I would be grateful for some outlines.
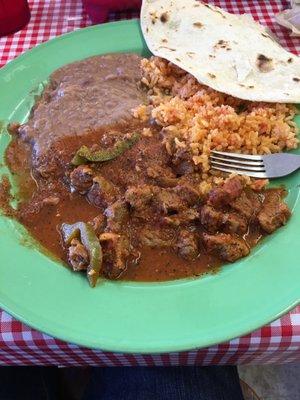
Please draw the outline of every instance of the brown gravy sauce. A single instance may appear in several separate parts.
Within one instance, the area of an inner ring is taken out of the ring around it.
[[[14,138],[7,149],[6,156],[6,162],[13,173],[19,188],[18,196],[20,201],[16,217],[19,221],[40,244],[56,258],[66,263],[66,255],[63,247],[59,228],[63,222],[74,223],[81,220],[87,221],[98,215],[100,210],[87,202],[86,198],[76,193],[70,193],[67,188],[61,182],[57,182],[55,190],[59,192],[60,201],[57,205],[51,206],[47,205],[37,210],[35,201],[33,201],[34,193],[43,196],[44,192],[48,193],[48,187],[39,186],[40,182],[34,179],[29,156],[29,146],[21,140]],[[127,268],[120,279],[131,281],[163,281],[184,278],[192,276],[196,277],[205,273],[215,273],[222,264],[220,260],[202,251],[197,259],[190,261],[185,260],[169,249],[150,248],[145,246],[140,249],[140,256],[138,260],[128,260]],[[251,248],[261,239],[261,232],[254,227],[244,236]],[[76,149],[80,144],[81,138],[73,139],[72,144]],[[108,168],[108,174],[112,171]]]

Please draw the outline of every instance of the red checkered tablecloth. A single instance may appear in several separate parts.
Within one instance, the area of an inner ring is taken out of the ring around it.
[[[112,353],[83,348],[73,344],[63,342],[33,329],[17,321],[5,312],[0,310],[0,365],[46,365],[79,366],[89,365],[96,366],[112,366],[155,365],[159,366],[172,365],[194,365],[260,363],[292,362],[300,359],[300,305],[293,311],[274,322],[246,336],[232,340],[226,343],[203,349],[186,352],[150,355]],[[82,8],[81,0],[29,0],[32,15],[29,25],[21,31],[7,37],[0,38],[0,67],[28,49],[55,36],[90,25],[90,20]],[[275,23],[273,15],[289,5],[289,1],[273,0],[221,0],[209,1],[233,13],[251,13],[255,19],[269,26],[283,46],[296,54],[300,54],[300,38],[292,38],[288,31]],[[110,20],[127,19],[138,16],[138,12],[127,12],[110,15]]]

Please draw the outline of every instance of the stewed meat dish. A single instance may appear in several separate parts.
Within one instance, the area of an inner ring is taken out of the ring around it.
[[[286,192],[281,188],[271,190],[248,184],[244,177],[232,176],[228,177],[205,193],[200,189],[203,176],[185,148],[172,154],[166,144],[170,142],[170,134],[152,117],[142,119],[134,117],[132,110],[141,105],[149,106],[149,93],[142,81],[140,66],[141,58],[134,54],[112,54],[94,57],[62,67],[51,75],[48,85],[32,110],[29,120],[24,124],[10,124],[12,140],[6,152],[6,161],[17,180],[19,188],[19,203],[15,216],[41,244],[46,249],[73,269],[86,273],[91,286],[95,286],[99,276],[114,279],[149,281],[161,281],[197,275],[214,270],[222,264],[235,261],[249,254],[251,248],[265,235],[270,234],[286,223],[290,216],[290,211],[283,199]]]

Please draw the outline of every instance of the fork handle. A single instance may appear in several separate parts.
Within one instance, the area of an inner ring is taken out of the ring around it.
[[[290,174],[300,168],[300,155],[284,153],[274,153],[276,154],[266,155],[262,156],[266,171],[266,175],[270,178],[282,177]]]

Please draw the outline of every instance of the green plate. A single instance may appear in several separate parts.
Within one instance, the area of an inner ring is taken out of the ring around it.
[[[68,341],[91,347],[114,351],[133,352],[162,352],[189,349],[207,346],[239,336],[273,320],[298,304],[300,297],[300,254],[299,250],[300,218],[299,184],[300,172],[283,181],[289,190],[287,200],[293,211],[293,216],[288,224],[266,239],[246,258],[222,269],[218,274],[195,279],[188,279],[162,283],[101,282],[94,290],[89,287],[85,278],[68,270],[39,251],[37,247],[24,245],[25,231],[19,224],[4,217],[0,217],[0,306],[19,319],[39,330]],[[39,91],[41,84],[53,70],[65,64],[93,55],[111,52],[135,52],[148,54],[137,21],[123,21],[83,29],[57,38],[39,46],[19,57],[0,70],[0,121],[25,121],[33,103],[34,95]],[[2,156],[9,139],[5,132],[0,138],[0,152]]]

